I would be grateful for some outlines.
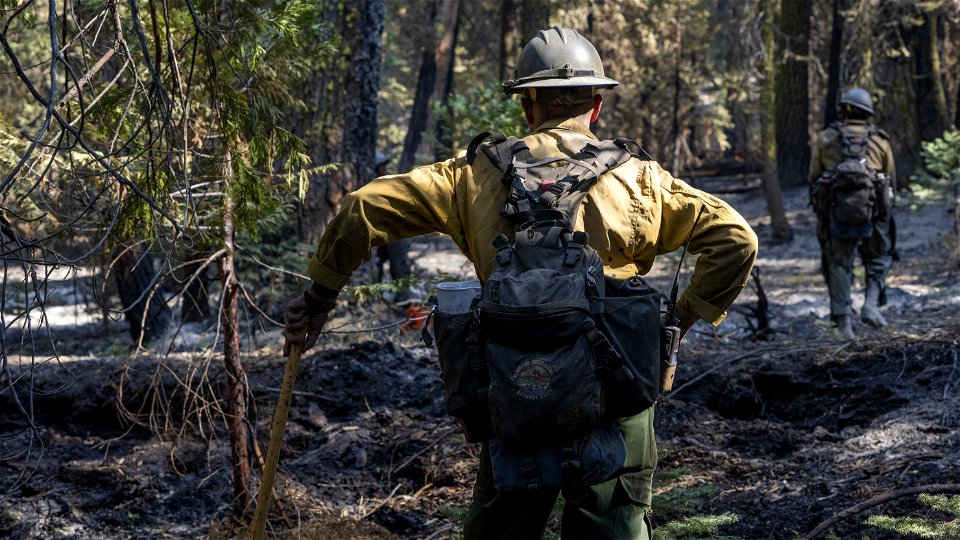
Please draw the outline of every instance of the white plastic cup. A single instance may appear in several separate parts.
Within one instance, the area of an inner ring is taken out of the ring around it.
[[[468,280],[470,281],[450,282],[441,282],[436,285],[437,291],[437,296],[438,310],[443,313],[450,314],[460,314],[470,312],[471,305],[474,299],[479,297],[481,293],[481,284],[479,280]]]

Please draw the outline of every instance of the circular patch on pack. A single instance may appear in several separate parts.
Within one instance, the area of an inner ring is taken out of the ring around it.
[[[544,361],[540,359],[536,359],[523,362],[514,370],[512,377],[517,389],[517,393],[522,399],[535,400],[545,398],[550,394],[551,390],[550,383],[554,370]]]

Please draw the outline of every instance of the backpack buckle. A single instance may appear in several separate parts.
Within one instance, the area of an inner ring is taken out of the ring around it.
[[[496,249],[496,261],[502,266],[506,266],[510,261],[512,257],[512,252],[510,248],[510,242],[506,236],[502,234],[500,234],[494,239],[493,244]]]
[[[560,444],[561,464],[560,463],[562,474],[571,474],[580,469],[581,464],[579,458],[576,441],[567,441]]]

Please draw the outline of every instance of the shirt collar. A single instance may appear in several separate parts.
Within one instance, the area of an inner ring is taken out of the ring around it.
[[[595,140],[599,140],[589,129],[580,122],[574,119],[552,119],[544,122],[540,125],[536,131],[539,132],[555,129],[574,131]]]

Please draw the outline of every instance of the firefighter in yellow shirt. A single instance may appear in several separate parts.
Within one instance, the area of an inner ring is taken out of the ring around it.
[[[822,270],[828,287],[831,317],[845,340],[855,339],[851,316],[852,310],[851,293],[855,256],[858,251],[864,263],[866,282],[865,300],[861,310],[861,320],[873,326],[881,327],[887,324],[879,309],[885,302],[885,282],[893,261],[893,230],[892,203],[896,180],[896,170],[888,135],[869,121],[874,114],[872,98],[864,88],[854,87],[844,93],[840,100],[840,120],[821,132],[812,150],[809,176],[814,205],[818,215],[818,237],[821,247]],[[857,213],[857,208],[842,207],[838,198],[846,194],[854,194],[852,190],[839,191],[839,185],[844,182],[837,174],[851,162],[857,168],[857,162],[862,163],[869,181],[866,200],[855,203],[867,212],[861,225],[848,217]]]
[[[498,212],[509,191],[501,182],[501,172],[484,156],[469,164],[464,152],[449,160],[413,169],[410,173],[379,178],[348,196],[337,216],[329,224],[308,267],[313,285],[287,305],[286,348],[295,343],[306,349],[314,345],[336,297],[371,248],[408,237],[434,232],[447,233],[475,266],[477,275],[484,281],[494,269],[497,254],[492,242],[499,234],[513,235],[513,227]],[[603,174],[585,197],[574,229],[585,231],[604,264],[604,274],[621,278],[648,273],[656,256],[678,250],[690,237],[689,250],[699,255],[692,278],[679,299],[677,309],[684,333],[699,319],[718,325],[746,282],[756,256],[758,239],[744,219],[725,202],[675,179],[654,162],[633,158]],[[620,84],[606,76],[594,45],[574,30],[556,27],[541,31],[521,51],[514,79],[503,83],[506,93],[522,94],[522,105],[531,133],[523,139],[534,159],[574,154],[596,138],[588,126],[599,117],[603,100],[599,92]],[[562,523],[563,538],[649,538],[651,531],[648,519],[656,454],[652,406],[634,417],[619,419],[632,470],[604,483],[564,493],[566,501]],[[489,450],[484,444],[471,505],[464,526],[465,539],[541,538],[559,490],[498,492],[494,485]]]

